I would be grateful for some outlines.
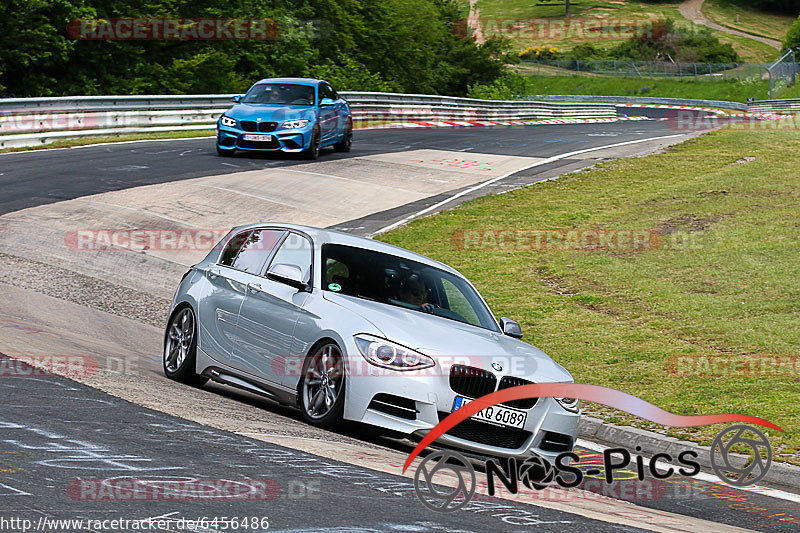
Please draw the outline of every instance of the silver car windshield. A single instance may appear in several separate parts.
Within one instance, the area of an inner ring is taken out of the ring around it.
[[[322,259],[324,267],[323,290],[334,292],[434,315],[499,332],[494,319],[479,296],[465,280],[438,268],[389,254],[345,245],[327,244],[322,247]]]
[[[242,99],[242,103],[253,104],[296,105],[313,105],[315,100],[315,92],[314,87],[309,85],[289,84],[270,84],[265,83],[254,85]]]

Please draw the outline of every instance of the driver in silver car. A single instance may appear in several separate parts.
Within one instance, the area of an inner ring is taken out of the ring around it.
[[[398,299],[411,305],[422,306],[427,302],[428,296],[428,292],[423,282],[418,274],[413,274],[401,285],[398,296]]]

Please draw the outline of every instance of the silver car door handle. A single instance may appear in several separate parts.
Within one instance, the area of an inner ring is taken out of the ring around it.
[[[256,293],[263,292],[263,289],[261,285],[257,283],[252,283],[247,285],[252,293]]]

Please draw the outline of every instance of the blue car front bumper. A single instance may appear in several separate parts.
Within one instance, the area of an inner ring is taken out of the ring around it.
[[[312,135],[313,126],[310,122],[305,128],[297,129],[278,129],[268,132],[257,132],[245,131],[236,127],[217,125],[217,145],[220,150],[277,151],[289,153],[301,152],[309,147]],[[247,136],[260,136],[255,139],[248,139]],[[263,138],[269,136],[268,140]]]

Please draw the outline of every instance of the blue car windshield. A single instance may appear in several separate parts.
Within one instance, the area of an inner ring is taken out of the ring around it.
[[[315,100],[315,91],[314,87],[309,85],[287,84],[269,84],[266,83],[254,85],[242,99],[242,103],[253,104],[294,105],[313,105]]]
[[[325,244],[322,249],[323,273],[323,290],[329,291],[400,307],[457,321],[498,332],[495,320],[475,290],[464,279],[441,269],[393,255],[356,247],[334,244]]]

